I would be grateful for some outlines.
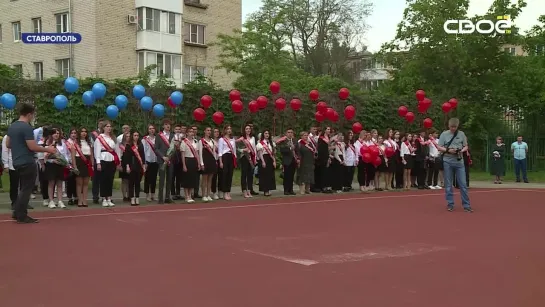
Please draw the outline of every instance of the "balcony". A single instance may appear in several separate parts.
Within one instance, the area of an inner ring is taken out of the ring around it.
[[[150,31],[138,31],[137,34],[137,50],[150,50],[162,52],[167,53],[178,54],[182,54],[182,37],[181,35]]]

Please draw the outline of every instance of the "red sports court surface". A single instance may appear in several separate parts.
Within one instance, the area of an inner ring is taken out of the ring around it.
[[[471,190],[470,192],[475,213],[464,213],[459,206],[454,213],[445,212],[443,191],[335,195],[228,202],[217,202],[213,204],[156,206],[108,210],[94,209],[35,213],[42,221],[34,225],[13,224],[6,215],[0,216],[0,306],[15,307],[126,307],[289,307],[293,306],[356,307],[368,306],[387,307],[545,307],[545,218],[544,192],[535,190]]]

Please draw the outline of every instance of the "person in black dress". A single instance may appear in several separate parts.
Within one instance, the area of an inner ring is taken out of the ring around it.
[[[193,128],[187,128],[186,138],[182,142],[180,146],[180,150],[182,154],[182,163],[183,171],[182,182],[182,186],[184,189],[186,202],[190,203],[194,203],[193,196],[193,192],[198,185],[197,177],[199,176],[199,171],[201,168],[201,163],[199,160],[200,155],[198,151],[198,147],[194,140],[194,132]]]
[[[211,191],[213,195],[212,198],[217,201],[220,197],[217,193],[222,191],[221,186],[222,170],[219,166],[218,141],[219,142],[220,135],[220,131],[218,128],[214,128],[213,131],[213,136],[212,138],[215,144],[215,151],[216,159],[217,171],[212,177],[211,187]]]
[[[118,167],[119,178],[121,179],[121,190],[123,198],[123,201],[127,202],[131,199],[128,195],[129,175],[123,167],[120,164]],[[127,133],[122,136],[122,141],[117,144],[116,150],[120,160],[123,161],[123,156],[129,143],[131,143],[131,133]]]
[[[383,180],[385,185],[384,189],[388,190],[388,179],[389,179],[386,175],[388,171],[388,159],[385,154],[385,150],[386,146],[385,146],[383,137],[380,134],[377,138],[377,145],[379,149],[379,157],[381,161],[381,164],[377,166],[376,170],[375,181],[376,185],[374,190],[380,191],[384,191],[381,187],[381,177]]]
[[[212,189],[213,177],[216,176],[218,167],[217,166],[217,143],[211,138],[212,130],[209,126],[204,129],[204,135],[198,143],[198,149],[200,157],[201,170],[202,174],[202,197],[203,201],[208,202],[213,200],[212,195]]]
[[[502,184],[502,179],[505,175],[505,160],[506,148],[502,138],[498,136],[496,139],[496,143],[492,146],[491,150],[492,156],[491,174],[495,176],[494,184]]]
[[[408,132],[403,139],[401,144],[400,155],[402,159],[402,163],[404,166],[404,186],[405,190],[409,190],[411,187],[411,177],[412,179],[411,172],[413,167],[414,159],[414,149],[412,145],[412,135]]]
[[[270,131],[266,129],[261,135],[260,140],[256,147],[260,159],[260,167],[258,172],[259,176],[259,190],[264,193],[264,196],[271,196],[270,191],[276,190],[275,170],[276,168],[276,158],[275,154],[276,150],[275,143],[271,140]]]
[[[133,207],[139,205],[139,199],[141,188],[141,181],[143,176],[146,171],[146,166],[144,146],[140,140],[140,135],[138,131],[133,131],[129,134],[130,140],[125,146],[125,150],[122,157],[122,168],[127,175],[128,185],[128,196]]]
[[[79,133],[78,138],[74,143],[72,150],[72,158],[75,163],[77,170],[76,179],[76,190],[78,202],[78,207],[87,207],[88,189],[90,179],[93,174],[94,159],[92,143],[89,136],[87,128],[81,127]]]
[[[318,150],[317,167],[320,168],[319,175],[320,173],[320,181],[322,188],[322,193],[333,193],[331,185],[331,181],[330,166],[332,156],[330,152],[330,138],[329,138],[331,131],[331,127],[326,127],[320,134],[318,140]]]

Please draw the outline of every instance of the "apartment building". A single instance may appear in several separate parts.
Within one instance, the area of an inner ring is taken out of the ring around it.
[[[230,88],[232,81],[236,78],[217,68],[219,50],[211,44],[218,33],[231,33],[233,29],[240,29],[242,25],[241,0],[224,0],[220,1],[206,0],[123,0],[109,1],[87,0],[57,0],[53,1],[29,0],[11,0],[0,2],[0,63],[12,66],[24,76],[32,79],[39,80],[57,75],[82,77],[97,76],[108,79],[131,77],[151,65],[157,65],[152,72],[152,79],[164,74],[171,78],[179,87],[195,78],[197,71],[210,76],[223,87]],[[24,44],[21,40],[22,33],[79,33],[82,37],[81,43],[69,45]]]
[[[363,51],[354,53],[349,56],[348,60],[352,69],[354,81],[360,84],[363,89],[368,90],[378,89],[385,81],[392,79],[390,72],[393,68],[393,67],[386,65],[379,60],[370,52],[364,49]]]

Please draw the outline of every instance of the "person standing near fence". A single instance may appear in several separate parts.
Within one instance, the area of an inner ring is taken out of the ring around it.
[[[523,141],[523,136],[518,136],[516,142],[512,143],[511,148],[513,154],[516,178],[516,182],[520,182],[520,174],[522,171],[522,178],[525,183],[529,183],[527,176],[527,159],[528,147],[527,143]]]

